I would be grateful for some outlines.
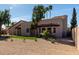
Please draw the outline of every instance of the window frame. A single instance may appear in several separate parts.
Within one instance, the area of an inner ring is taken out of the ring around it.
[[[56,33],[56,28],[53,28],[53,33]]]
[[[28,28],[26,28],[26,33],[29,33],[30,31],[30,29]]]

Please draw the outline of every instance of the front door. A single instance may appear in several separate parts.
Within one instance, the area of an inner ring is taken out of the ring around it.
[[[19,35],[20,37],[21,33],[21,28],[18,28],[17,31],[17,35]]]

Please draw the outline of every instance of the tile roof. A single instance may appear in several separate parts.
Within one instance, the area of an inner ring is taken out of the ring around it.
[[[50,19],[46,19],[42,20],[38,23],[38,25],[49,24],[58,24],[54,22],[55,19],[60,20],[64,20],[66,16],[67,18],[67,15],[66,15],[62,15],[64,16],[57,16]]]
[[[46,19],[42,20],[38,23],[38,26],[43,25],[47,25],[51,24],[56,25],[60,25],[54,22],[52,21],[56,19],[61,19],[62,20],[66,18],[67,16],[68,15],[63,15],[61,16],[56,16],[50,19]],[[9,28],[10,29],[11,28],[17,24],[21,22],[25,22],[29,24],[31,24],[31,22],[23,21],[25,20],[21,20]]]

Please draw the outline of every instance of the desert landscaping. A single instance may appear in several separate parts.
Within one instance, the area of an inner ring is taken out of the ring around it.
[[[38,38],[37,41],[32,40],[28,40],[22,41],[24,40],[15,40],[15,38],[12,42],[11,39],[5,40],[7,41],[4,40],[0,41],[0,55],[7,55],[5,54],[10,55],[18,55],[16,54],[21,55],[54,55],[52,54],[57,55],[63,55],[61,54],[65,55],[68,55],[79,54],[79,52],[73,44],[71,43],[74,43],[70,41],[68,45],[68,41],[67,44],[65,40],[64,42],[64,40],[63,38],[64,43],[63,41],[63,44],[61,40],[61,43],[59,42],[52,43],[49,41],[42,39]]]

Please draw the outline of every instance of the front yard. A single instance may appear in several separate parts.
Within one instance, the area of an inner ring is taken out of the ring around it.
[[[78,52],[74,46],[71,46],[69,45],[56,42],[57,43],[52,43],[49,41],[43,39],[39,39],[39,37],[37,42],[36,42],[33,40],[25,40],[25,42],[22,41],[24,40],[19,40],[15,39],[17,40],[14,39],[14,41],[10,41],[10,39],[9,39],[6,41],[0,41],[0,54],[3,55],[56,55],[69,54],[79,54],[79,50]]]
[[[28,54],[33,55],[40,55],[38,54],[43,55],[53,55],[51,54],[55,55],[70,54],[79,54],[79,52],[76,48],[75,46],[70,44],[69,40],[65,39],[61,39],[60,41],[60,39],[54,43],[51,43],[50,41],[43,39],[35,37],[31,37],[19,36],[9,36],[6,41],[4,40],[0,40],[0,54],[3,55],[1,54],[5,55],[9,55],[7,54],[12,55],[30,55]],[[64,41],[61,41],[62,40]],[[36,41],[38,42],[35,42]]]

